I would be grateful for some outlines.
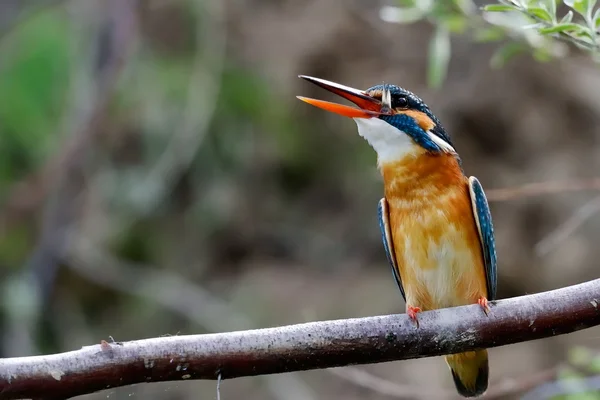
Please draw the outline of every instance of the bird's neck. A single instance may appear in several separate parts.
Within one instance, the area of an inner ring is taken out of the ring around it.
[[[463,188],[466,179],[456,156],[451,154],[443,153],[434,154],[424,151],[414,156],[408,156],[394,162],[381,163],[380,168],[384,181],[386,199],[391,200],[396,199],[415,200],[431,198],[445,194],[451,188]]]

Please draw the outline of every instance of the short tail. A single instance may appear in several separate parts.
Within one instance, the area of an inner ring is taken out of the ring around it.
[[[488,360],[488,355],[487,350],[473,351],[450,355],[445,357],[447,363],[450,368],[456,388],[459,394],[465,397],[474,397],[482,395],[487,389],[488,385],[488,377],[489,373]]]

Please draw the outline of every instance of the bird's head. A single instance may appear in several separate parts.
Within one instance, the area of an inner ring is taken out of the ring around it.
[[[447,153],[456,154],[450,139],[438,120],[423,101],[411,92],[403,88],[389,84],[377,85],[363,91],[318,78],[300,75],[300,77],[342,97],[356,104],[359,108],[298,96],[299,99],[317,107],[354,119],[358,126],[359,134],[367,140],[377,153],[380,164],[384,163],[398,161],[409,155],[415,155],[425,151],[436,154]]]

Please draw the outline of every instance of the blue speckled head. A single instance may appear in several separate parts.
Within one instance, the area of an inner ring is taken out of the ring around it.
[[[415,144],[431,153],[449,153],[458,156],[449,136],[445,131],[440,122],[422,100],[410,91],[395,85],[385,84],[374,86],[364,91],[319,78],[301,75],[300,77],[344,98],[352,102],[359,107],[358,109],[340,104],[298,96],[299,99],[322,109],[347,117],[353,118],[359,126],[359,134],[367,139],[377,152],[381,159],[401,157],[408,145]],[[406,142],[402,139],[411,139]],[[381,157],[384,152],[387,156]]]
[[[381,100],[385,90],[390,92],[389,106],[393,113],[390,115],[382,115],[378,117],[391,125],[411,136],[416,143],[428,150],[436,152],[440,150],[440,146],[434,142],[426,132],[428,130],[451,146],[454,147],[449,136],[445,131],[440,122],[425,103],[417,96],[413,93],[399,86],[387,84],[373,86],[365,91],[368,95]]]

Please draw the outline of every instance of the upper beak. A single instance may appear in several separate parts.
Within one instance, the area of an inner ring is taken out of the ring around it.
[[[332,112],[351,118],[369,118],[385,114],[381,112],[382,106],[382,102],[366,94],[364,91],[346,86],[322,79],[303,75],[299,75],[299,77],[317,85],[346,99],[361,107],[359,109],[348,106],[320,100],[298,96],[297,98],[307,103],[323,109]]]

